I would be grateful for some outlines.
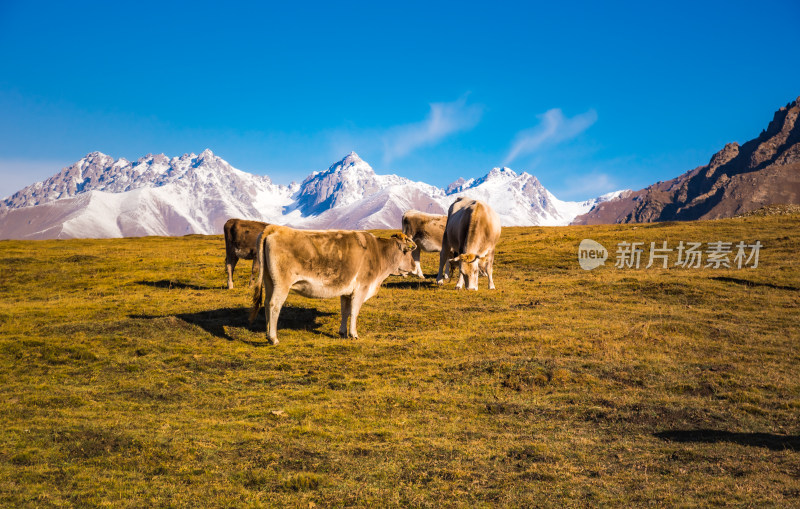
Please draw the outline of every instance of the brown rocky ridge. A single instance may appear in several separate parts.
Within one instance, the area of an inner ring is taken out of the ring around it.
[[[748,213],[767,206],[778,204],[800,204],[800,97],[778,110],[767,128],[758,137],[743,144],[731,143],[712,156],[708,164],[694,169],[671,180],[654,184],[644,189],[624,193],[617,198],[598,204],[587,213],[577,217],[572,224],[603,224],[727,218]]]

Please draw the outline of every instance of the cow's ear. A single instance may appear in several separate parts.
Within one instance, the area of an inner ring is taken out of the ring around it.
[[[402,248],[404,252],[413,251],[417,246],[410,237],[402,233],[394,233],[391,237],[399,242],[403,244],[403,248]]]
[[[466,263],[471,263],[476,259],[476,255],[475,254],[471,254],[465,253],[460,256],[461,261],[465,262]]]

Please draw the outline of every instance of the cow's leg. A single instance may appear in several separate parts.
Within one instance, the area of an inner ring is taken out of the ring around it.
[[[489,286],[488,286],[490,290],[494,290],[495,286],[493,280],[493,268],[494,250],[492,250],[487,261],[486,268],[487,277],[488,277]]]
[[[365,299],[364,297],[365,293],[356,292],[351,296],[350,313],[350,334],[354,339],[358,339],[357,326],[357,320],[360,309]]]
[[[442,247],[440,253],[440,260],[436,283],[437,282],[438,285],[442,285],[444,281],[445,265],[448,264],[450,258],[451,252],[449,244],[447,240],[447,236],[445,233],[442,243]]]
[[[289,292],[289,288],[279,287],[272,282],[268,283],[265,281],[266,300],[267,304],[265,309],[267,320],[267,338],[270,343],[274,345],[278,344],[277,333],[277,325],[280,312]]]
[[[233,272],[238,261],[238,257],[229,255],[226,258],[226,267],[228,279],[228,289],[234,289],[233,278]]]
[[[351,315],[351,305],[352,295],[344,295],[340,297],[341,305],[341,323],[340,327],[339,332],[340,337],[347,338],[347,323]]]
[[[257,276],[259,263],[258,262],[258,257],[256,256],[253,261],[250,278],[250,287],[252,287]]]
[[[459,276],[458,281],[455,287],[455,289],[459,290],[463,288],[465,279],[463,271],[459,270]]]
[[[415,263],[415,268],[413,273],[422,279],[426,279],[424,275],[421,268],[420,258],[421,254],[421,249],[418,245],[412,253],[412,257]]]

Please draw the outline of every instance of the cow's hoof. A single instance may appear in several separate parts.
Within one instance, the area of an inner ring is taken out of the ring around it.
[[[344,339],[348,338],[348,334],[346,333],[339,332],[339,337],[342,339]]]
[[[280,342],[276,339],[268,338],[268,341],[270,345],[276,345]]]
[[[442,286],[444,283],[444,281],[442,280],[437,280],[436,283],[437,285]]]

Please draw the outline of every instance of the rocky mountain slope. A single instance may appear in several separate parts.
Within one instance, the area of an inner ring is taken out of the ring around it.
[[[800,198],[800,98],[776,111],[768,127],[758,137],[743,144],[730,143],[712,157],[708,164],[694,169],[672,180],[657,183],[638,191],[624,193],[616,199],[597,204],[588,213],[577,216],[573,224],[597,224],[727,218],[774,204],[799,204]]]
[[[239,217],[304,228],[341,228],[346,229],[399,228],[403,211],[413,208],[427,212],[445,214],[450,204],[460,195],[484,199],[497,210],[504,225],[564,225],[610,195],[583,202],[565,202],[557,199],[528,173],[517,174],[508,168],[495,168],[482,178],[456,181],[445,190],[395,175],[377,175],[369,165],[353,152],[323,171],[314,172],[299,185],[283,186],[273,184],[269,178],[237,170],[209,150],[170,159],[163,155],[149,155],[132,162],[94,152],[46,180],[31,185],[0,202],[0,238],[27,238],[118,237],[151,235],[218,234],[227,218]]]

